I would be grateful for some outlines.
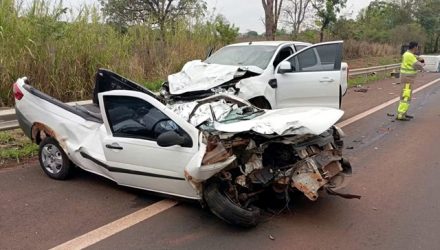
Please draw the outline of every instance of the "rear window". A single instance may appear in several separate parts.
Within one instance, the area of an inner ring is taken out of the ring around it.
[[[262,69],[266,69],[275,52],[277,48],[276,46],[250,45],[245,45],[243,46],[228,46],[221,49],[215,53],[204,62],[208,63],[225,65],[244,66],[256,66]]]

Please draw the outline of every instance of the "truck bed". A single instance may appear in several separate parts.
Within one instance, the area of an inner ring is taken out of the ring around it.
[[[59,100],[40,91],[33,87],[27,84],[26,83],[23,87],[29,92],[33,95],[53,104],[83,118],[88,121],[91,121],[99,123],[103,123],[103,122],[99,107],[95,104],[90,104],[82,106],[78,105],[72,106],[62,102]]]

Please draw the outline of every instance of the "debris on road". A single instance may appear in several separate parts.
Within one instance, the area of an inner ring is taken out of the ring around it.
[[[346,149],[351,150],[355,148],[352,146],[348,146],[350,147],[346,147]]]
[[[330,195],[339,196],[346,199],[361,199],[361,196],[359,195],[347,194],[339,193],[335,191],[330,188],[326,188],[327,193]]]
[[[355,92],[359,92],[364,93],[368,92],[368,89],[366,88],[357,88],[353,91]]]
[[[269,237],[270,240],[275,240],[275,237],[274,236],[270,234]]]
[[[364,93],[368,92],[368,87],[362,87],[364,86],[360,84],[358,85],[354,88],[354,92],[360,92]]]
[[[387,116],[390,117],[394,117],[395,115],[396,114],[387,113]]]

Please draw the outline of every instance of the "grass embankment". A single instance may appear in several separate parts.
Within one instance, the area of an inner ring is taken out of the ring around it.
[[[24,159],[33,157],[37,155],[38,150],[38,146],[31,141],[30,139],[25,136],[21,130],[17,129],[15,130],[0,132],[0,168],[11,163],[19,163]]]
[[[361,76],[357,77],[349,78],[348,83],[348,87],[353,87],[365,85],[377,81],[389,78],[391,78],[391,76],[384,74],[374,74],[376,75],[371,75]]]
[[[61,7],[57,8],[49,1],[33,1],[33,5],[27,9],[17,6],[13,0],[2,0],[0,6],[0,106],[12,106],[13,102],[11,95],[11,84],[20,77],[27,75],[32,85],[51,95],[64,101],[68,101],[90,99],[94,81],[95,74],[98,68],[107,68],[126,76],[152,89],[156,90],[166,75],[178,71],[186,61],[204,57],[208,48],[214,46],[219,46],[212,26],[195,20],[191,24],[186,21],[178,22],[170,29],[165,41],[161,41],[157,30],[143,26],[133,26],[122,31],[102,22],[103,18],[100,12],[95,8],[83,8],[76,17],[71,17],[75,14],[65,13],[65,9]]]
[[[385,65],[395,64],[400,62],[400,56],[392,55],[380,57],[368,57],[360,59],[349,60],[348,63],[350,69],[363,68]],[[363,75],[365,76],[350,77],[348,81],[348,86],[351,87],[368,84],[377,81],[385,79],[392,78],[390,71],[384,72],[378,72],[375,74]]]

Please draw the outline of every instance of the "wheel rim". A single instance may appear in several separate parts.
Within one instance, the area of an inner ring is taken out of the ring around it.
[[[43,167],[50,173],[53,174],[57,174],[61,171],[62,167],[63,164],[61,151],[54,145],[52,144],[46,144],[42,149],[41,155]]]

